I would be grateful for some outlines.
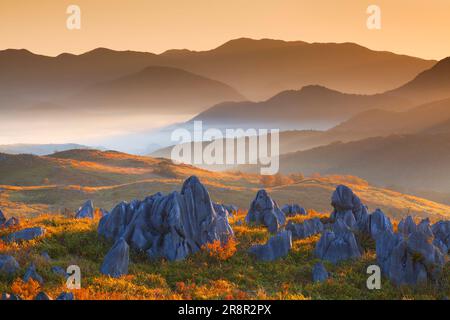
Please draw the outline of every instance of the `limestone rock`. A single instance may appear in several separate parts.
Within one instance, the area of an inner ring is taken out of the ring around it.
[[[8,228],[16,226],[18,226],[20,223],[19,219],[15,217],[12,217],[6,221],[3,226],[3,227]]]
[[[430,282],[437,281],[441,274],[445,261],[445,257],[442,249],[435,245],[434,236],[430,231],[429,220],[423,220],[417,227],[411,218],[412,223],[405,220],[401,232],[395,234],[391,232],[386,232],[378,237],[376,241],[376,250],[378,262],[384,274],[396,285],[415,285]]]
[[[273,261],[287,256],[289,252],[292,247],[292,235],[290,231],[285,230],[278,233],[270,238],[266,244],[262,245],[256,245],[252,246],[249,250],[250,254],[254,255],[258,260],[265,261]]]
[[[316,246],[315,251],[316,256],[323,260],[329,261],[335,264],[341,261],[352,259],[357,259],[361,257],[361,255],[354,233],[339,219],[333,226],[333,230],[329,230],[325,231]]]
[[[260,190],[257,194],[255,199],[251,202],[250,208],[246,217],[246,224],[254,223],[258,225],[265,225],[271,233],[275,233],[286,223],[286,218],[283,212],[279,208],[275,201],[271,199],[265,190]]]
[[[6,255],[0,255],[0,274],[4,274],[9,275],[16,273],[19,269],[20,268],[18,263],[14,257]]]
[[[40,301],[49,300],[54,300],[44,292],[39,292],[41,293],[38,293],[34,299],[35,300],[42,300]]]
[[[164,258],[171,260],[182,260],[190,254],[197,252],[205,244],[217,240],[224,241],[233,236],[233,232],[228,222],[228,217],[216,212],[207,190],[200,182],[194,175],[185,181],[180,193],[174,192],[168,195],[156,194],[141,201],[136,200],[130,203],[121,203],[117,206],[107,215],[99,221],[98,233],[108,239],[116,241],[122,237],[134,249],[146,252],[151,259]]]
[[[417,230],[417,226],[412,217],[411,216],[407,216],[404,220],[403,218],[398,225],[398,232],[404,235],[408,235]]]
[[[94,206],[92,201],[90,200],[88,200],[79,208],[75,216],[76,219],[80,219],[87,218],[93,219],[94,217]]]
[[[60,294],[56,299],[57,300],[75,300],[73,293],[69,292],[64,292]]]
[[[18,231],[10,234],[6,237],[6,241],[9,242],[14,242],[29,241],[37,238],[44,235],[45,233],[45,229],[41,227],[32,227],[34,228],[29,228]]]
[[[446,245],[448,251],[449,248],[450,250],[450,221],[439,221],[432,226],[432,231],[436,239],[437,239],[441,242]]]
[[[329,276],[329,275],[326,269],[322,263],[316,263],[313,268],[312,276],[313,278],[313,282],[323,282],[327,280]]]
[[[305,209],[297,204],[285,204],[281,209],[285,216],[308,215]]]
[[[1,210],[0,211],[0,225],[2,225],[6,222],[6,218]]]
[[[44,280],[43,279],[37,272],[36,267],[34,263],[33,264],[32,262],[26,271],[24,276],[23,279],[24,282],[28,282],[31,278],[32,279],[40,283],[41,284],[43,284]]]
[[[364,232],[367,231],[368,218],[368,214],[367,207],[363,204],[358,196],[348,187],[344,185],[339,185],[336,189],[332,195],[331,204],[333,206],[334,210],[331,216],[332,220],[343,219],[349,228],[353,230],[357,227],[359,230]],[[351,212],[354,218],[353,220],[349,214]]]
[[[370,215],[369,220],[369,231],[372,238],[376,240],[377,236],[385,232],[393,232],[393,228],[392,224],[390,220],[380,209],[377,209]]]
[[[319,218],[315,218],[313,219],[305,220],[304,222],[297,224],[290,222],[287,224],[286,229],[287,230],[291,231],[293,240],[294,239],[304,239],[316,234],[323,232],[324,228],[324,227],[322,223]]]
[[[106,255],[100,270],[102,274],[108,275],[114,278],[117,278],[123,275],[128,274],[129,258],[129,247],[125,240],[122,238],[117,241],[117,242]]]

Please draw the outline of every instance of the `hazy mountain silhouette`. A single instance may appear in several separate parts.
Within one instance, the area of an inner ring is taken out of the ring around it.
[[[437,126],[450,118],[450,99],[445,99],[416,107],[405,112],[394,112],[386,110],[370,110],[359,114],[353,117],[332,129],[330,131],[336,134],[344,132],[351,133],[359,137],[364,137],[395,134],[418,133]]]
[[[183,112],[190,113],[196,113],[204,110],[206,106],[222,101],[235,101],[245,99],[237,91],[225,84],[178,69],[169,67],[151,66],[139,72],[93,86],[70,99],[65,103],[82,107],[109,110],[119,108],[123,110],[139,109],[149,111],[169,113]]]
[[[20,144],[0,145],[0,153],[13,154],[13,155],[20,154],[30,154],[40,156],[52,154],[58,152],[67,150],[80,149],[89,149],[89,147],[82,145],[77,144],[73,144],[67,143],[69,144]]]
[[[210,51],[198,52],[183,50],[171,50],[161,55],[166,58],[169,64],[175,66],[228,83],[252,100],[265,100],[279,92],[290,89],[299,89],[305,85],[317,84],[338,90],[343,92],[371,94],[385,91],[399,86],[414,78],[418,73],[429,68],[434,65],[436,61],[426,61],[419,59],[387,52],[373,51],[353,43],[310,43],[299,41],[292,42],[268,39],[256,40],[245,38],[230,41]]]
[[[282,92],[266,101],[257,103],[253,102],[225,103],[219,104],[199,114],[192,120],[201,120],[210,125],[245,126],[256,126],[261,127],[265,125],[271,128],[312,129],[327,129],[362,111],[377,108],[383,108],[393,110],[400,110],[412,106],[407,99],[399,98],[389,95],[362,95],[346,94],[320,86],[307,86],[297,91],[292,90]]]
[[[387,92],[390,94],[414,100],[415,103],[424,103],[444,99],[450,97],[450,56],[438,62],[434,67],[421,73],[413,80],[397,89]]]
[[[316,172],[324,174],[347,174],[356,175],[378,185],[385,186],[397,186],[410,189],[443,192],[450,190],[450,133],[440,134],[394,135],[386,137],[376,137],[348,143],[336,143],[304,151],[284,155],[280,159],[281,172],[287,173],[292,172],[301,172],[305,174],[311,174]]]
[[[67,96],[98,83],[108,81],[138,72],[149,66],[169,66],[178,68],[231,85],[249,99],[266,99],[283,90],[300,88],[306,85],[318,84],[346,92],[367,93],[381,92],[399,86],[412,79],[419,73],[433,66],[437,62],[385,52],[373,51],[355,44],[347,43],[340,44],[330,43],[308,43],[299,41],[291,42],[272,40],[237,39],[228,42],[212,50],[199,52],[184,50],[171,50],[159,55],[150,53],[127,51],[117,51],[101,48],[79,55],[65,53],[55,57],[34,54],[26,50],[8,50],[0,51],[0,92],[41,101]]]

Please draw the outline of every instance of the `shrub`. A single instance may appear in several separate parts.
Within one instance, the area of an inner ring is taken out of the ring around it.
[[[18,278],[12,283],[11,287],[11,291],[16,295],[20,296],[22,299],[27,300],[33,300],[35,297],[40,291],[40,284],[36,281],[32,279],[30,279],[26,282],[25,283],[22,279]]]
[[[214,258],[218,260],[224,261],[230,258],[236,253],[237,249],[237,242],[234,238],[230,238],[226,243],[221,243],[221,241],[220,240],[216,240],[211,243],[207,243],[201,248],[206,251],[209,255],[209,256]]]

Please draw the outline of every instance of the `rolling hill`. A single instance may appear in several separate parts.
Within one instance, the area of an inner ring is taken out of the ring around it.
[[[35,216],[45,212],[58,212],[77,209],[86,199],[93,199],[97,206],[110,210],[115,205],[123,200],[141,199],[156,192],[169,192],[178,189],[181,182],[191,175],[197,175],[208,188],[214,201],[235,204],[245,211],[258,190],[263,187],[259,175],[230,172],[212,172],[186,165],[174,165],[168,160],[134,156],[113,151],[79,150],[69,150],[46,157],[28,156],[19,155],[15,156],[0,155],[0,207],[6,215]],[[355,189],[372,210],[378,207],[383,208],[390,216],[399,217],[409,212],[417,216],[427,216],[436,219],[449,216],[450,207],[443,204],[377,187],[372,186],[358,178],[342,176],[307,178],[299,182],[267,188],[279,204],[297,202],[309,209],[325,212],[330,210],[330,196],[334,188],[339,184],[346,184]]]

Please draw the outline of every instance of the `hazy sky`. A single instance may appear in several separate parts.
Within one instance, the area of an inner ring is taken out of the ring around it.
[[[56,55],[62,52],[81,53],[97,47],[107,47],[111,49],[149,51],[158,53],[171,48],[186,48],[196,50],[211,49],[231,39],[241,37],[268,38],[314,42],[355,42],[373,49],[386,50],[427,58],[440,59],[450,55],[450,0],[444,0],[309,0],[94,0],[0,0],[0,49],[11,48],[25,48],[37,53]],[[370,4],[380,5],[382,12],[382,30],[368,30],[366,26],[367,15],[366,10]],[[81,7],[81,30],[69,31],[66,27],[66,9],[71,3]]]

